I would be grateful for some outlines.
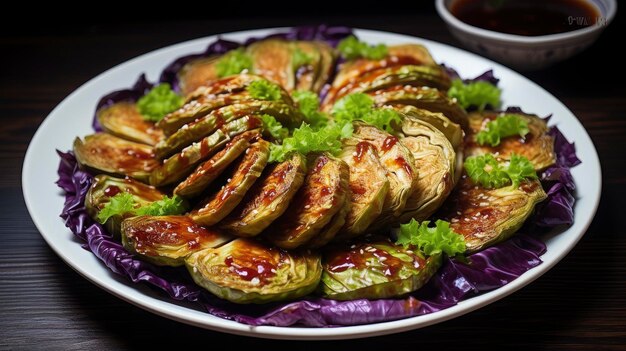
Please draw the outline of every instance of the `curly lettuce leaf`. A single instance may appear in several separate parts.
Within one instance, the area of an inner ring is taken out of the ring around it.
[[[397,111],[387,108],[378,109],[374,107],[374,101],[369,95],[362,93],[354,93],[346,96],[337,101],[334,105],[331,112],[335,119],[339,123],[350,123],[355,120],[360,120],[377,127],[388,132],[394,132],[396,126],[400,125],[402,121],[402,117]]]
[[[313,59],[313,56],[305,52],[298,47],[296,47],[293,53],[292,58],[292,66],[294,69],[298,69],[300,67],[307,65],[311,63]]]
[[[352,136],[353,129],[351,124],[331,124],[317,130],[313,129],[310,125],[304,123],[302,126],[294,130],[292,136],[284,139],[282,144],[272,144],[270,150],[269,162],[283,162],[291,152],[298,152],[305,155],[311,152],[327,152],[337,155],[341,150],[342,144],[340,140]]]
[[[517,115],[509,114],[505,114],[497,117],[495,120],[489,121],[483,129],[476,136],[477,143],[481,145],[489,144],[492,147],[500,144],[502,138],[517,135],[523,137],[529,133],[528,123],[524,119]]]
[[[167,114],[179,108],[183,105],[184,99],[172,90],[169,84],[165,83],[162,83],[152,89],[137,101],[137,107],[144,119],[155,122],[159,121]]]
[[[486,81],[478,81],[465,83],[459,79],[454,79],[448,92],[448,96],[455,99],[460,106],[466,109],[473,107],[477,108],[480,111],[484,110],[488,105],[495,109],[499,107],[501,103],[500,99],[501,91],[498,87]]]
[[[267,133],[271,135],[274,139],[281,140],[287,137],[289,133],[288,129],[282,126],[282,124],[275,119],[275,117],[264,113],[261,117],[263,124],[263,130]]]
[[[400,225],[400,229],[396,243],[405,247],[416,247],[429,256],[442,253],[446,253],[450,258],[465,252],[466,248],[464,237],[450,229],[450,223],[442,220],[437,220],[434,227],[430,227],[430,221],[426,221],[419,223],[415,219],[411,219],[411,221]]]
[[[104,224],[110,218],[118,215],[123,217],[129,215],[150,215],[154,216],[173,215],[183,214],[186,210],[182,198],[175,195],[172,197],[164,196],[161,200],[155,201],[149,204],[139,207],[132,194],[125,192],[121,192],[110,198],[109,202],[98,212],[97,218],[99,223]]]
[[[138,215],[164,216],[167,215],[178,215],[183,214],[186,210],[183,199],[176,195],[172,196],[174,197],[164,196],[161,200],[155,201],[147,205],[140,207],[135,210],[135,214]]]
[[[216,64],[216,71],[219,77],[224,77],[240,73],[246,70],[252,70],[252,61],[251,57],[247,54],[243,48],[238,48],[233,50],[229,51],[220,58]]]
[[[123,216],[130,213],[134,213],[136,204],[133,195],[129,193],[125,192],[121,192],[110,198],[110,200],[98,213],[97,218],[99,222],[103,224],[110,218],[117,215]]]
[[[257,80],[250,83],[246,88],[252,98],[261,100],[276,101],[281,99],[281,88],[276,84],[266,80]]]
[[[305,117],[307,122],[312,128],[317,129],[324,127],[329,123],[329,117],[325,114],[319,111],[320,101],[319,96],[313,92],[309,91],[299,90],[292,93],[292,97],[297,104],[300,111]]]
[[[388,49],[386,45],[382,44],[371,46],[367,43],[360,41],[354,36],[350,36],[340,41],[337,47],[343,57],[348,60],[356,59],[362,57],[368,59],[378,60],[384,58],[388,53]]]
[[[537,174],[531,162],[523,156],[515,154],[511,154],[511,159],[506,163],[499,163],[495,157],[491,154],[475,156],[468,157],[465,161],[464,166],[467,173],[474,183],[479,184],[486,188],[500,188],[511,184],[516,188],[520,183],[526,179],[537,179]]]

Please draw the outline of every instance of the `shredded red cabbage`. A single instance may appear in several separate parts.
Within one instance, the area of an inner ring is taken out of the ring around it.
[[[480,81],[485,81],[492,84],[492,85],[497,86],[499,82],[499,78],[495,77],[494,73],[492,69],[488,70],[474,78],[468,79],[463,79],[460,76],[457,71],[453,68],[444,64],[441,64],[441,67],[444,69],[451,79],[461,79],[465,84]]]
[[[575,184],[569,169],[581,163],[576,155],[574,143],[570,143],[563,135],[557,127],[553,126],[549,131],[549,134],[554,137],[555,142],[554,146],[556,155],[556,164],[543,171],[540,178],[544,187],[547,191],[548,198],[537,206],[536,212],[534,218],[533,223],[539,227],[552,228],[561,225],[570,225],[574,222]]]

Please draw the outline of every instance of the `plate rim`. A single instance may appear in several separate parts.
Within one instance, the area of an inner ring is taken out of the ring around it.
[[[416,329],[439,323],[466,314],[505,297],[517,291],[543,275],[566,256],[586,232],[597,211],[601,193],[601,168],[595,145],[578,119],[562,102],[542,87],[520,74],[500,64],[475,54],[453,46],[414,36],[386,31],[381,31],[353,28],[357,35],[369,37],[384,36],[391,36],[399,40],[418,41],[426,46],[441,46],[448,50],[456,51],[488,64],[494,70],[516,75],[543,95],[552,99],[573,118],[566,122],[574,124],[573,128],[582,130],[583,141],[577,138],[576,142],[589,146],[584,163],[591,166],[595,180],[590,186],[595,192],[584,195],[591,196],[591,208],[583,223],[576,223],[566,230],[578,229],[575,235],[559,253],[556,257],[526,272],[513,281],[502,287],[473,297],[447,309],[426,315],[412,317],[393,321],[332,328],[280,327],[268,326],[251,326],[213,316],[205,312],[184,307],[170,301],[145,295],[140,287],[124,278],[120,283],[138,293],[131,296],[123,292],[124,288],[106,283],[94,273],[83,269],[66,255],[44,225],[35,206],[35,199],[29,177],[36,168],[36,160],[35,149],[41,141],[44,132],[52,122],[51,116],[55,116],[79,94],[113,73],[138,62],[171,51],[176,51],[186,46],[202,43],[207,43],[220,37],[258,36],[275,31],[284,30],[288,27],[277,27],[224,33],[199,38],[177,43],[145,53],[123,62],[95,76],[73,91],[52,110],[40,125],[29,144],[22,167],[22,187],[24,199],[31,218],[44,239],[57,255],[75,271],[92,283],[119,298],[145,310],[170,319],[207,329],[241,335],[277,339],[320,340],[347,339],[383,335]],[[172,309],[184,308],[183,314],[172,313]],[[63,196],[59,193],[53,196]]]

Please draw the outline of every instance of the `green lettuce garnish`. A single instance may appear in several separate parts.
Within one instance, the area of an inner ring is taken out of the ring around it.
[[[270,134],[274,139],[282,140],[287,137],[289,133],[288,129],[283,127],[281,123],[276,120],[275,117],[264,113],[261,117],[263,124],[263,130]]]
[[[183,214],[186,210],[182,198],[175,195],[172,197],[164,196],[162,199],[143,206],[139,206],[134,199],[133,195],[127,192],[121,192],[110,198],[109,202],[98,212],[97,218],[99,223],[104,224],[110,218],[117,215],[123,216],[130,215],[147,215],[158,216]]]
[[[354,36],[350,36],[340,41],[337,48],[344,58],[350,60],[362,57],[364,58],[376,60],[384,58],[388,53],[387,45],[381,44],[371,46],[367,43],[360,41]]]
[[[484,155],[474,156],[468,157],[465,161],[464,166],[467,173],[474,183],[479,184],[486,188],[500,188],[510,184],[516,187],[525,179],[537,179],[537,174],[531,162],[522,155],[512,154],[510,160],[504,163],[499,163],[492,154],[486,154]]]
[[[281,99],[281,88],[276,84],[266,80],[257,80],[250,83],[246,88],[252,98],[261,100],[276,101]]]
[[[497,87],[489,82],[481,81],[472,82],[467,84],[463,83],[459,78],[452,81],[452,85],[448,92],[448,96],[456,99],[458,104],[462,107],[466,109],[470,107],[475,107],[480,111],[484,110],[487,105],[489,105],[493,108],[498,108],[500,105],[500,100],[501,90]]]
[[[453,257],[457,255],[465,252],[466,248],[465,241],[463,236],[453,231],[450,227],[450,223],[442,220],[437,220],[434,227],[430,227],[430,221],[425,221],[419,224],[415,219],[411,219],[411,221],[405,224],[401,224],[396,244],[402,245],[406,248],[411,247],[416,247],[429,256],[442,253],[446,253],[449,257]]]
[[[136,204],[133,195],[129,193],[125,192],[121,192],[110,198],[110,201],[98,212],[97,217],[98,221],[103,224],[111,217],[118,215],[123,216],[130,213],[134,213]]]
[[[354,93],[346,96],[337,101],[333,107],[331,112],[335,119],[339,123],[350,123],[355,120],[361,120],[388,132],[394,132],[394,128],[402,123],[402,117],[398,112],[392,109],[386,108],[378,109],[374,107],[374,101],[369,95],[362,93]]]
[[[499,116],[494,120],[488,122],[483,130],[480,131],[476,136],[477,143],[481,145],[488,144],[492,146],[496,146],[500,144],[501,138],[517,135],[523,137],[529,133],[528,124],[524,119],[517,115],[506,114]]]
[[[299,90],[293,92],[292,96],[300,111],[305,117],[307,122],[312,128],[317,129],[324,127],[329,123],[329,117],[324,113],[319,111],[320,101],[318,95],[310,91]]]
[[[245,70],[252,70],[252,65],[253,63],[251,57],[245,52],[243,48],[237,48],[239,49],[232,50],[223,55],[216,63],[216,70],[218,77],[224,77],[232,75],[238,74]]]
[[[156,122],[160,121],[167,114],[181,107],[184,103],[184,99],[172,90],[169,84],[165,83],[162,83],[152,89],[137,101],[137,108],[145,120]]]
[[[296,47],[292,55],[292,66],[294,69],[298,69],[299,67],[307,65],[311,63],[313,59],[313,56],[305,52],[298,47]]]
[[[298,152],[305,155],[311,152],[328,152],[337,155],[341,150],[342,146],[341,139],[346,138],[351,136],[353,131],[352,124],[348,123],[342,125],[337,123],[331,124],[317,130],[313,129],[310,125],[303,123],[302,126],[293,131],[292,136],[285,138],[281,144],[272,144],[270,150],[269,162],[283,162],[291,152]]]
[[[149,215],[153,216],[176,215],[183,214],[186,210],[185,205],[184,207],[183,199],[176,195],[172,197],[165,196],[160,200],[159,200],[138,208],[135,213],[138,215]]]

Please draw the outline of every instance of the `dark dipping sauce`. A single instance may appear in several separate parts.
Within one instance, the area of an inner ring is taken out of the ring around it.
[[[456,0],[450,7],[450,12],[461,21],[476,27],[498,32],[524,36],[539,36],[573,31],[595,25],[600,14],[594,5],[582,0],[555,0],[533,1],[523,0],[519,1],[503,0]]]

